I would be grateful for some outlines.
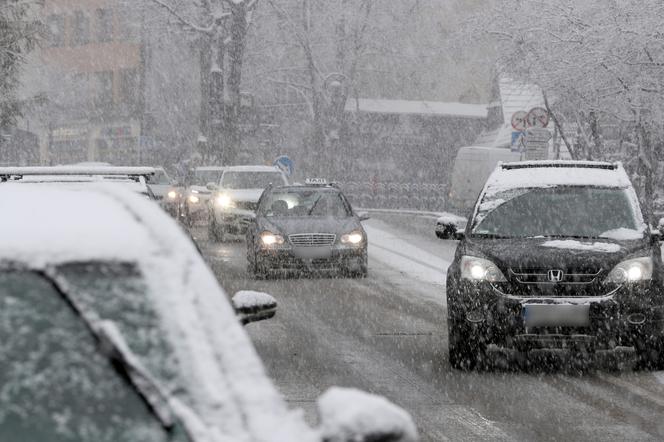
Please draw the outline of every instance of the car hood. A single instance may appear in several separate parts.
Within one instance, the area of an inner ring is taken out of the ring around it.
[[[257,202],[265,189],[220,189],[219,193],[229,195],[234,201],[253,202]]]
[[[191,185],[188,190],[190,193],[195,190],[198,193],[203,195],[210,194],[211,194],[211,191],[205,186]]]
[[[341,218],[323,217],[285,217],[281,218],[273,217],[268,218],[262,217],[259,222],[259,227],[264,230],[274,231],[283,235],[288,235],[300,233],[329,233],[339,235],[362,229],[360,222],[356,217]]]
[[[504,272],[510,269],[558,269],[566,271],[586,270],[594,273],[601,270],[609,271],[622,260],[639,255],[644,256],[650,256],[652,252],[647,239],[623,241],[602,238],[594,239],[559,238],[485,239],[469,238],[465,245],[463,253],[467,255],[482,257],[491,260]]]

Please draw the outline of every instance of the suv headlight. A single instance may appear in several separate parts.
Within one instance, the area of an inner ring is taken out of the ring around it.
[[[495,264],[488,260],[470,256],[463,256],[461,260],[461,278],[463,279],[475,281],[500,282],[505,282],[506,280],[502,272]]]
[[[341,236],[341,241],[343,244],[358,245],[363,241],[364,237],[363,233],[359,230],[355,230],[355,231],[345,234]]]
[[[280,245],[284,244],[285,241],[283,236],[278,234],[273,233],[268,231],[265,231],[260,234],[261,241],[263,245],[267,246]]]
[[[607,283],[614,283],[618,284],[651,280],[653,271],[653,262],[651,257],[642,257],[633,259],[626,260],[616,265],[612,271],[608,275],[604,282]]]
[[[225,194],[222,194],[216,197],[216,203],[219,207],[224,208],[233,208],[237,206],[230,196]]]

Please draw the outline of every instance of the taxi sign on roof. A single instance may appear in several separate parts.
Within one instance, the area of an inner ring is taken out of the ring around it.
[[[326,179],[322,178],[309,178],[305,180],[305,184],[310,185],[327,185],[328,183]]]

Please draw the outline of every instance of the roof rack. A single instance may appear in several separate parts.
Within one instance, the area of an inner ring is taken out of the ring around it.
[[[0,167],[0,181],[7,181],[11,179],[19,180],[26,176],[105,176],[109,177],[114,176],[124,176],[134,178],[144,177],[148,180],[157,173],[153,167],[125,167],[103,166],[88,167],[80,166],[55,166],[53,167]]]
[[[616,163],[596,162],[584,162],[562,161],[553,162],[539,161],[537,162],[523,162],[503,163],[500,165],[503,170],[513,170],[535,168],[579,168],[594,169],[613,170],[617,170],[620,164]]]

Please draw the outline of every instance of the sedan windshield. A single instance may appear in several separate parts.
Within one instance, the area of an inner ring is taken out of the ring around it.
[[[473,236],[520,237],[559,237],[618,238],[627,236],[633,239],[643,235],[640,231],[641,225],[633,208],[632,198],[626,189],[612,188],[566,187],[555,187],[551,188],[517,189],[485,196],[481,203],[473,224]]]
[[[223,172],[224,171],[210,170],[196,170],[194,175],[193,184],[195,185],[204,186],[210,183],[218,183]]]
[[[281,185],[285,184],[282,175],[278,172],[226,172],[222,178],[221,187],[228,189],[265,189],[269,184]]]
[[[322,217],[326,216],[339,218],[351,216],[351,210],[339,192],[333,191],[303,190],[291,190],[283,192],[276,192],[267,196],[260,209],[261,214],[270,217],[274,216],[279,217]]]

